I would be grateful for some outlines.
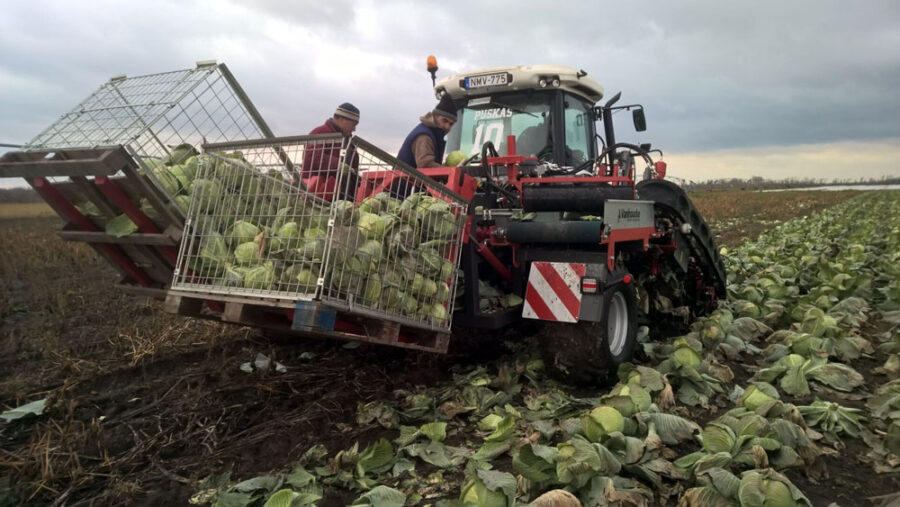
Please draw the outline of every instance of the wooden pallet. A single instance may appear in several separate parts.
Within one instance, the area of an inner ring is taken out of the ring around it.
[[[7,153],[0,157],[0,177],[23,177],[65,222],[58,234],[63,240],[85,242],[113,265],[122,276],[117,286],[133,293],[164,299],[166,290],[171,283],[184,223],[181,217],[165,204],[166,198],[150,181],[138,174],[136,161],[121,145],[87,149],[39,150]],[[124,212],[138,227],[138,232],[119,238],[105,234],[99,224]],[[86,216],[74,205],[83,202],[93,203],[103,216],[99,221]],[[158,213],[159,218],[154,222],[140,208],[138,203],[145,197]]]
[[[318,301],[287,301],[255,300],[243,297],[194,293],[170,290],[166,295],[165,308],[167,312],[186,316],[273,330],[303,337],[316,337],[357,341],[446,354],[449,344],[450,333],[425,330],[382,319],[350,313]]]

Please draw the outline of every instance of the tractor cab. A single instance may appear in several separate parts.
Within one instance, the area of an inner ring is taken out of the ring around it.
[[[507,142],[508,136],[515,136],[515,153],[561,166],[577,167],[597,157],[594,104],[603,97],[603,89],[599,82],[574,68],[552,65],[502,67],[451,76],[440,81],[435,88],[438,98],[448,93],[458,107],[458,121],[447,136],[447,151],[460,150],[468,156],[478,155],[484,144],[490,141],[501,155],[509,153]]]

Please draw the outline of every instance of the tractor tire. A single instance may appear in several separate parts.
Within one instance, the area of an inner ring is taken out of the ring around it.
[[[551,374],[568,383],[580,385],[606,384],[616,377],[618,366],[632,359],[637,343],[637,309],[635,288],[630,284],[616,284],[603,292],[603,318],[598,322],[592,322],[545,324],[539,335],[545,366]]]

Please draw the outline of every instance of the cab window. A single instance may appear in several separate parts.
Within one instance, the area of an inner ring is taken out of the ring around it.
[[[537,156],[543,151],[551,150],[550,117],[550,101],[546,93],[533,93],[508,94],[470,99],[458,114],[459,119],[447,136],[447,152],[461,149],[468,157],[480,152],[483,144],[490,140],[501,155],[507,154],[507,136],[512,135],[516,137],[516,153]]]
[[[590,104],[570,96],[565,96],[565,111],[566,165],[578,166],[585,162],[590,155],[589,147],[591,142],[590,115]]]

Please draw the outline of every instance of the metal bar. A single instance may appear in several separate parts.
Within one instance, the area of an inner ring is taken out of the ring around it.
[[[238,104],[243,106],[245,111],[256,123],[262,134],[267,138],[274,139],[274,135],[244,91],[224,63],[219,65],[221,73],[221,75],[230,86],[238,100]],[[288,171],[292,174],[299,180],[301,176],[294,166],[290,159],[280,146],[275,146],[276,153],[285,165]],[[232,113],[228,110],[230,119]],[[215,97],[222,102],[218,95]],[[238,127],[243,132],[239,124]]]
[[[129,108],[133,111],[137,119],[133,124],[139,121],[143,123],[144,129],[143,131],[149,131],[152,138],[158,142],[163,148],[165,151],[165,147],[158,138],[156,134],[147,123],[143,121],[143,119],[139,113],[135,110],[135,106],[128,103],[126,98],[119,88],[115,86],[115,82],[113,82],[112,87],[125,103],[129,104]],[[133,138],[140,136],[140,132]]]
[[[121,165],[127,163],[127,156],[115,148],[106,147],[93,150],[59,151],[43,150],[36,153],[30,152],[11,152],[4,155],[0,161],[0,177],[19,177],[90,176],[101,174],[113,174],[118,171]],[[96,154],[100,155],[87,158],[69,158],[88,154]]]
[[[435,180],[419,171],[374,145],[355,135],[350,141],[350,145],[360,147],[382,159],[389,161],[397,169],[415,179],[431,189],[448,196],[462,203],[468,203],[467,199],[455,192],[451,191]]]
[[[179,80],[173,82],[166,93],[174,93],[178,86],[188,81],[195,73],[203,72],[207,73],[204,76],[196,80],[193,85],[183,92],[180,96],[176,97],[169,101],[168,100],[169,106],[157,116],[149,121],[150,126],[154,124],[161,118],[165,117],[166,113],[179,103],[192,91],[204,81],[205,77],[211,73],[211,70],[201,69],[198,68],[186,70],[185,76]],[[165,151],[165,146],[162,147]]]
[[[334,134],[312,134],[278,137],[256,139],[252,140],[221,142],[204,144],[202,147],[205,152],[236,150],[257,147],[283,146],[291,144],[306,144],[312,142],[317,142],[324,143],[327,141],[334,141],[341,140],[343,136],[336,133]]]
[[[53,165],[47,164],[42,165],[32,162],[5,164],[0,168],[0,177],[21,177],[25,178],[32,177],[77,176],[91,176],[95,175],[99,172],[96,162],[80,160],[69,160],[65,161],[56,161]],[[117,171],[112,171],[107,174],[113,174]]]
[[[173,199],[173,197],[168,195],[158,184],[155,177],[149,167],[144,166],[145,173],[148,178],[152,178],[153,185],[148,184],[145,178],[141,177],[132,165],[127,165],[121,169],[127,177],[133,181],[138,183],[139,187],[144,189],[144,194],[154,208],[166,219],[171,223],[183,228],[184,218],[179,208],[173,211],[172,207],[166,205],[161,195],[168,199]],[[126,148],[135,160],[141,160],[129,144]]]
[[[161,234],[161,232],[151,220],[146,216],[112,180],[105,176],[97,176],[94,181],[95,184],[107,198],[127,215],[135,224],[142,233],[149,234]],[[177,249],[170,246],[161,246],[159,249],[166,259],[174,265],[177,258]]]
[[[49,181],[44,178],[34,178],[29,181],[35,190],[63,217],[80,229],[86,231],[98,231],[97,227],[83,215],[56,190]],[[101,250],[114,262],[120,266],[126,273],[143,286],[148,287],[154,286],[152,280],[135,264],[116,247],[106,244],[96,245]]]
[[[66,118],[71,115],[76,114],[81,109],[83,105],[87,103],[101,92],[105,86],[105,84],[96,90],[88,97],[68,112],[60,116],[58,120],[46,128],[40,133],[29,141],[25,143],[24,147],[28,149],[35,145],[38,140],[44,139],[46,135],[55,129],[58,131],[59,124]]]
[[[250,297],[213,293],[202,293],[198,295],[198,293],[177,289],[179,290],[169,290],[169,295],[194,299],[199,299],[226,302],[232,302],[247,303],[271,307],[276,307],[290,309],[294,309],[297,300],[287,299],[254,298]]]
[[[473,235],[471,243],[474,243],[476,252],[478,253],[508,282],[512,282],[512,276],[510,272],[503,264],[493,253],[488,246],[477,242]]]
[[[122,237],[117,237],[109,235],[103,232],[95,232],[71,230],[59,230],[56,234],[65,241],[77,241],[89,243],[125,244],[146,245],[157,245],[173,247],[178,245],[168,235],[162,234],[156,234],[136,233]]]
[[[75,186],[82,192],[87,199],[94,203],[101,212],[109,218],[115,217],[118,213],[103,197],[102,193],[98,191],[97,187],[93,185],[84,176],[72,176],[70,178]]]
[[[256,122],[263,134],[269,139],[275,136],[243,89],[238,83],[226,65],[223,63],[217,66],[222,75],[227,81],[238,98],[245,107],[248,113]]]

